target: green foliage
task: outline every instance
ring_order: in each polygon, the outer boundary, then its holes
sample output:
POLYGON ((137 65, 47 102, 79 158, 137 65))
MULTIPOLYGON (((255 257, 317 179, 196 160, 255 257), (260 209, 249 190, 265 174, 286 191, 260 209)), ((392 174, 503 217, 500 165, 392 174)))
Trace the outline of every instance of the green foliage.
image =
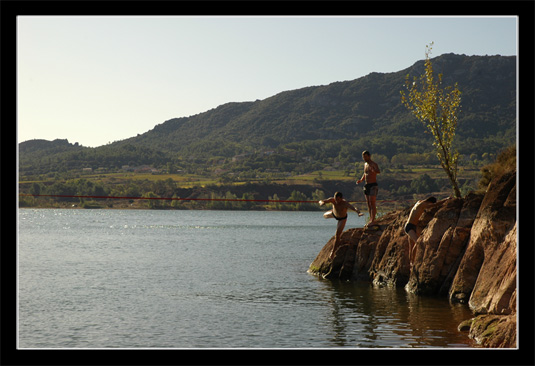
POLYGON ((145 202, 148 208, 152 209, 156 208, 160 208, 162 205, 161 206, 161 201, 156 199, 150 199, 153 198, 159 198, 159 196, 153 192, 151 191, 149 192, 147 192, 142 195, 143 198, 148 198, 145 202))
POLYGON ((421 193, 429 193, 434 192, 440 190, 436 183, 429 175, 424 173, 424 174, 420 175, 415 179, 411 182, 410 186, 413 192, 420 194, 421 193))
POLYGON ((452 146, 457 126, 457 117, 460 107, 461 93, 456 82, 454 86, 442 87, 442 74, 438 74, 438 80, 435 80, 433 66, 429 57, 431 46, 426 46, 425 72, 418 78, 414 77, 412 84, 407 74, 405 84, 408 94, 401 90, 401 99, 403 104, 423 123, 434 138, 433 144, 442 167, 450 180, 455 196, 460 198, 461 194, 458 185, 457 179, 459 152, 452 146))
POLYGON ((486 189, 493 178, 502 174, 508 171, 516 169, 516 145, 511 145, 499 153, 496 159, 496 161, 481 168, 482 177, 477 186, 481 189, 486 189))

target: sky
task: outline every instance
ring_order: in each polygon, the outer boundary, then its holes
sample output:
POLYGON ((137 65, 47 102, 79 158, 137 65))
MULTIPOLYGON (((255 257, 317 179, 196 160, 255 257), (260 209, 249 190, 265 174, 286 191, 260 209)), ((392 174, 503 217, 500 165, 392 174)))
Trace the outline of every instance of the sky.
POLYGON ((515 16, 493 17, 382 17, 330 16, 301 17, 287 16, 253 16, 247 17, 209 16, 18 16, 17 21, 17 141, 66 139, 90 147, 96 147, 142 134, 170 119, 195 115, 227 103, 261 100, 285 91, 357 79, 373 72, 387 73, 400 71, 425 58, 426 45, 434 42, 431 58, 447 53, 471 55, 518 55, 518 20, 515 16))

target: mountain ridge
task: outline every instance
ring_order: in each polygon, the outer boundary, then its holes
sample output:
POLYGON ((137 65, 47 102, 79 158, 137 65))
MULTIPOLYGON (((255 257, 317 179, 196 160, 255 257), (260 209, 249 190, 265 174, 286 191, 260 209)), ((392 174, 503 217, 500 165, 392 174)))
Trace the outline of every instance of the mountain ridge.
MULTIPOLYGON (((397 72, 385 73, 374 72, 354 80, 333 82, 329 84, 284 91, 262 100, 226 103, 196 115, 169 119, 142 134, 95 148, 82 147, 76 143, 66 147, 63 140, 55 140, 56 144, 36 143, 35 139, 20 143, 20 160, 25 172, 51 170, 55 167, 46 161, 64 160, 69 167, 73 161, 91 166, 118 167, 127 160, 135 164, 163 165, 168 163, 181 164, 185 160, 198 160, 200 164, 218 158, 231 158, 236 155, 268 150, 301 150, 300 159, 307 155, 323 162, 345 154, 357 160, 361 151, 367 149, 390 158, 399 153, 421 153, 430 150, 430 136, 424 134, 424 127, 401 105, 399 92, 403 89, 406 75, 412 78, 423 71, 424 60, 420 60, 411 66, 397 72), (30 161, 39 160, 40 168, 30 161), (135 157, 134 151, 147 158, 135 157), (325 153, 316 152, 325 149, 325 153)), ((435 72, 444 74, 443 83, 448 86, 458 81, 462 96, 462 106, 457 133, 458 147, 462 154, 481 153, 482 145, 495 152, 515 141, 516 125, 516 56, 466 56, 449 53, 431 59, 435 72)))

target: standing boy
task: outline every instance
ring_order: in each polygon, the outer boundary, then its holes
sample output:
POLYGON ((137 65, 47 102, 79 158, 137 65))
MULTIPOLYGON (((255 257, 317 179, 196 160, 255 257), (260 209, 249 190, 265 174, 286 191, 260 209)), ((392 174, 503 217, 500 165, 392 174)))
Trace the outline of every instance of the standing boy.
POLYGON ((365 181, 364 192, 367 204, 370 217, 369 221, 365 226, 368 227, 375 225, 376 209, 376 199, 378 191, 378 186, 376 176, 380 171, 378 164, 371 160, 371 156, 370 152, 366 150, 362 154, 363 160, 365 161, 364 168, 364 172, 361 179, 357 180, 357 185, 363 181, 365 181))
POLYGON ((339 245, 341 236, 347 220, 347 210, 350 209, 356 212, 359 216, 363 215, 359 210, 345 200, 341 192, 336 192, 334 196, 325 200, 320 200, 319 203, 321 207, 326 203, 330 203, 334 206, 332 210, 328 211, 324 214, 324 218, 328 219, 330 218, 334 218, 338 221, 336 233, 335 238, 335 243, 331 252, 328 258, 332 258, 339 245))

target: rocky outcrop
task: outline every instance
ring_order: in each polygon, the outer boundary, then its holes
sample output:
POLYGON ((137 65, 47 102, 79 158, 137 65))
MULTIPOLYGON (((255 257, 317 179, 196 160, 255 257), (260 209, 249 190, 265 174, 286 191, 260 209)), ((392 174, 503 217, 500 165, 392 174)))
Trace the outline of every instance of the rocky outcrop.
POLYGON ((421 234, 416 244, 418 248, 414 264, 411 269, 408 260, 409 240, 403 229, 411 208, 390 212, 379 219, 379 230, 373 230, 360 228, 350 229, 343 233, 340 247, 331 261, 328 257, 334 243, 334 236, 324 247, 309 267, 309 272, 330 279, 357 281, 366 281, 378 286, 392 286, 403 287, 410 293, 443 296, 453 302, 466 303, 476 316, 459 328, 469 330, 469 336, 486 347, 516 347, 516 273, 517 243, 516 192, 516 171, 509 171, 494 179, 484 194, 471 193, 462 199, 450 198, 440 201, 422 215, 417 228, 421 234))

